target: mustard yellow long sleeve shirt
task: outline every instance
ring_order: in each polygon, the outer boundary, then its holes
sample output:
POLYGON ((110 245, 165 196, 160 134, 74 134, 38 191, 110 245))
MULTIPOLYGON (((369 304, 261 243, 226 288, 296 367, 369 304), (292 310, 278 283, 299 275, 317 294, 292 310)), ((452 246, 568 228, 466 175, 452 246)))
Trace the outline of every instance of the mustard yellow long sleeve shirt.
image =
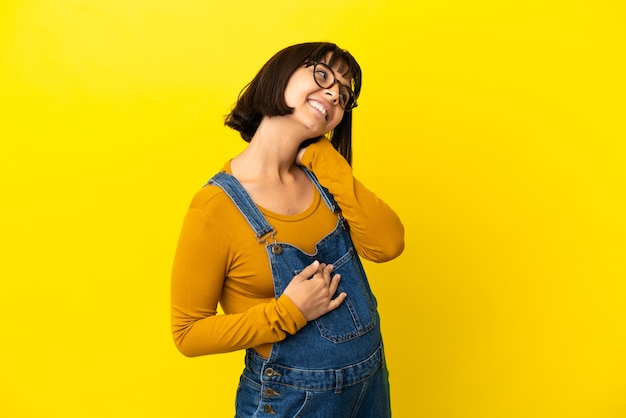
MULTIPOLYGON (((307 325, 305 317, 287 296, 275 297, 272 275, 264 244, 259 244, 250 226, 227 195, 218 186, 210 185, 203 188, 194 196, 184 220, 173 266, 171 288, 172 331, 176 346, 187 357, 227 352, 254 347, 262 356, 268 356, 272 345, 307 325), (218 302, 225 314, 217 314, 218 302)), ((351 167, 326 138, 308 146, 301 161, 334 196, 350 226, 350 233, 358 253, 363 258, 376 262, 388 261, 398 256, 404 249, 404 229, 396 213, 353 177, 351 167)), ((335 228, 338 216, 330 211, 315 188, 314 201, 308 209, 297 215, 281 215, 259 208, 276 231, 276 240, 292 244, 309 253, 314 253, 316 243, 335 228)), ((223 169, 230 174, 230 167, 228 162, 223 169)))

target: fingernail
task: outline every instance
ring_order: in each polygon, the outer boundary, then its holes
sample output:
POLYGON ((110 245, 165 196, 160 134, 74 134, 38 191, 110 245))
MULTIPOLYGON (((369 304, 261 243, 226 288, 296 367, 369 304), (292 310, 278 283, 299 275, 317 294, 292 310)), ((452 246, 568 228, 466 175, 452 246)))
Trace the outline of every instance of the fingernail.
POLYGON ((315 266, 319 266, 319 264, 320 264, 318 260, 315 260, 312 264, 315 266))

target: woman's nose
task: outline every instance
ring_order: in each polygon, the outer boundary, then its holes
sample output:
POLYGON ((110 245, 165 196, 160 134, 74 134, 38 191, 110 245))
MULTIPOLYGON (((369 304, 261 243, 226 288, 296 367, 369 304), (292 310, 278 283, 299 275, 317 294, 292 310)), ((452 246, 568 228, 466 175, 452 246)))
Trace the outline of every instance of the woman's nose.
POLYGON ((335 81, 332 85, 327 88, 326 89, 326 94, 332 96, 333 102, 338 102, 339 98, 340 91, 339 82, 335 81))

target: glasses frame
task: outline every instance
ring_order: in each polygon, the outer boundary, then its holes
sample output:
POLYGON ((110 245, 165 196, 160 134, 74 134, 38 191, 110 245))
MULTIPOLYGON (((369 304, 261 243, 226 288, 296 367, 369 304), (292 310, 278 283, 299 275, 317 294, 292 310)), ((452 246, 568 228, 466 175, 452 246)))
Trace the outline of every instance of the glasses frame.
POLYGON ((333 69, 327 64, 320 62, 312 61, 308 61, 304 64, 306 68, 307 67, 313 66, 313 78, 317 85, 322 88, 328 89, 335 85, 335 84, 339 84, 341 87, 345 87, 348 91, 350 96, 347 101, 349 104, 351 100, 353 104, 348 109, 343 105, 339 99, 339 104, 345 112, 349 112, 358 106, 358 105, 354 91, 348 86, 341 83, 337 78, 333 69), (316 76, 317 66, 321 66, 331 74, 334 80, 326 86, 319 83, 316 76))

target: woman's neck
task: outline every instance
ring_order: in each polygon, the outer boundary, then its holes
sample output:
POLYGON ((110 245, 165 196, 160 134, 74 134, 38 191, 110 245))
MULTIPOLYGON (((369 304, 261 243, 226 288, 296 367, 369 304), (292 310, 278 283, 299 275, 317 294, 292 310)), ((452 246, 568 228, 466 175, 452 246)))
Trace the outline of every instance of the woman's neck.
POLYGON ((283 118, 277 117, 270 118, 266 117, 262 121, 248 146, 237 156, 231 162, 231 169, 236 177, 243 179, 268 178, 279 180, 293 171, 296 166, 295 160, 300 144, 307 138, 301 138, 294 134, 293 129, 290 130, 288 124, 282 123, 283 118))
POLYGON ((230 165, 231 172, 239 181, 256 204, 275 213, 286 215, 291 215, 303 212, 312 204, 314 197, 313 186, 305 173, 295 162, 299 146, 305 138, 299 138, 295 135, 289 135, 289 127, 284 124, 261 123, 250 143, 243 152, 231 160, 230 165))

